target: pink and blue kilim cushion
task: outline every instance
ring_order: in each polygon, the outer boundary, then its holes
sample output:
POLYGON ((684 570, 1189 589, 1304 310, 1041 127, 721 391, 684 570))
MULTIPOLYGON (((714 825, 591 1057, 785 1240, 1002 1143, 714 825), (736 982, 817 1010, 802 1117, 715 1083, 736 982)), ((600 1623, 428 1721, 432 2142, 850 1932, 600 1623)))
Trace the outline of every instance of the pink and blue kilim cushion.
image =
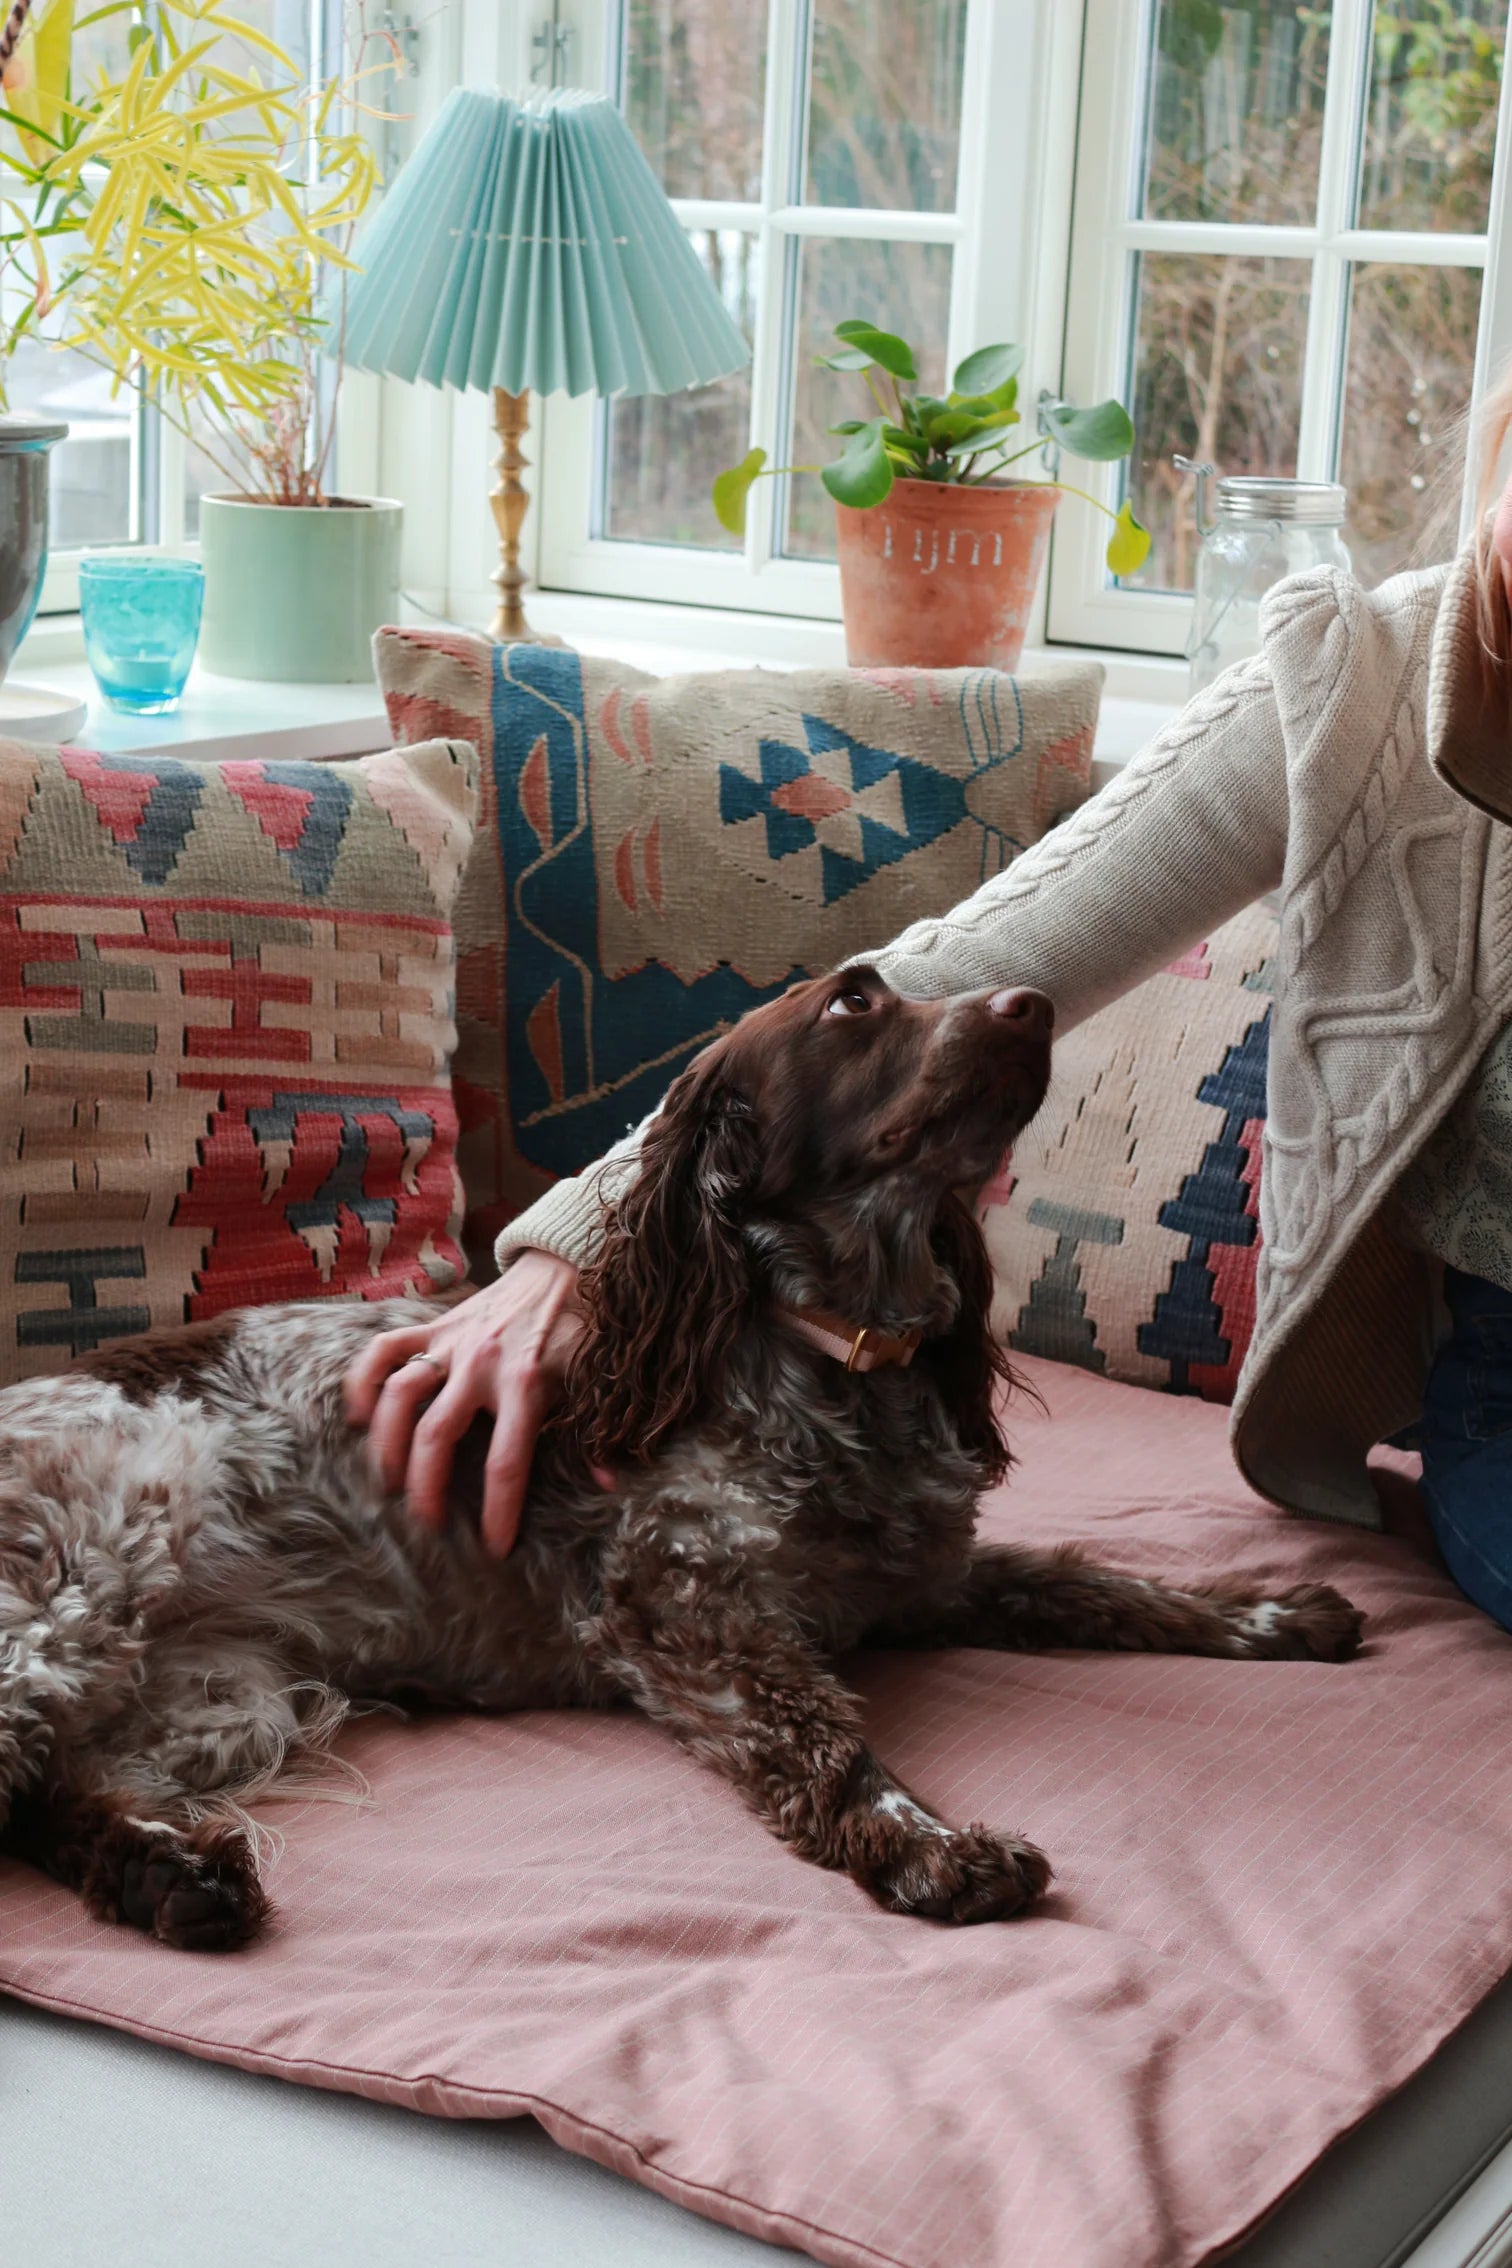
POLYGON ((467 635, 386 631, 376 641, 377 669, 397 738, 411 742, 444 734, 473 740, 483 761, 480 838, 459 893, 457 1097, 473 1259, 480 1265, 494 1233, 555 1177, 581 1169, 656 1103, 672 1076, 719 1030, 799 977, 885 942, 912 920, 962 899, 1088 794, 1101 670, 1076 664, 1030 679, 990 672, 729 672, 658 680, 624 666, 541 645, 499 648, 467 635))
POLYGON ((450 1056, 454 1038, 452 901, 472 840, 474 755, 458 741, 338 763, 235 761, 217 764, 0 742, 0 1382, 48 1372, 113 1339, 275 1300, 447 1291, 463 1277, 450 1056))
POLYGON ((1256 904, 1164 970, 1056 1042, 1055 1080, 1043 1111, 985 1195, 984 1223, 998 1284, 995 1326, 1012 1349, 1071 1363, 1128 1382, 1231 1401, 1253 1330, 1271 985, 1277 922, 1269 907, 1256 904))

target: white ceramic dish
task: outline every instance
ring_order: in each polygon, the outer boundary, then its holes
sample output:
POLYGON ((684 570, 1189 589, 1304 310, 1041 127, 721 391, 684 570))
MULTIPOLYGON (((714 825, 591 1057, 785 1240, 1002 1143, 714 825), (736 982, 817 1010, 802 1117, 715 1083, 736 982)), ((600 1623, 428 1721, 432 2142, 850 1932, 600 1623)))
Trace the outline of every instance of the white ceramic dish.
POLYGON ((56 744, 66 741, 84 725, 88 714, 88 701, 44 687, 12 681, 0 684, 0 736, 56 744))

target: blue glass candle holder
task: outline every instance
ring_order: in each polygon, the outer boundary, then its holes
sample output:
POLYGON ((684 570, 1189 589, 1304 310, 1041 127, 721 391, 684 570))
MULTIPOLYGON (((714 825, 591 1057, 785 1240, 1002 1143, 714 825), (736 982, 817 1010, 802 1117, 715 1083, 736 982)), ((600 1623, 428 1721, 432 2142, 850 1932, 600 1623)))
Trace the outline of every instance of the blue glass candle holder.
POLYGON ((103 696, 114 709, 133 714, 158 714, 176 708, 195 654, 203 603, 204 567, 186 559, 146 558, 122 553, 84 559, 79 566, 80 608, 87 660, 103 696))

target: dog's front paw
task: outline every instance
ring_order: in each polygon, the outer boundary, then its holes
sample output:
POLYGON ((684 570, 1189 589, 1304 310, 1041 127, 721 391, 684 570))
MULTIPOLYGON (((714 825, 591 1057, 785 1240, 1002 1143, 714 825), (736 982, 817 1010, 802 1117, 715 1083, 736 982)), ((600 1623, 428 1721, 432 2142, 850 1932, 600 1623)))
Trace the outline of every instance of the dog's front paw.
POLYGON ((1238 1651, 1255 1659, 1310 1659, 1339 1663, 1351 1659, 1359 1649, 1364 1619, 1360 1611, 1334 1589, 1323 1585, 1303 1585, 1269 1596, 1257 1596, 1251 1603, 1235 1605, 1230 1614, 1238 1651))
POLYGON ((1034 1845, 1013 1837, 997 1837, 979 1825, 960 1831, 942 1823, 894 1837, 888 1849, 875 1853, 871 1864, 854 1870, 863 1887, 887 1910, 961 1925, 1012 1918, 1040 1898, 1051 1877, 1050 1863, 1034 1845))

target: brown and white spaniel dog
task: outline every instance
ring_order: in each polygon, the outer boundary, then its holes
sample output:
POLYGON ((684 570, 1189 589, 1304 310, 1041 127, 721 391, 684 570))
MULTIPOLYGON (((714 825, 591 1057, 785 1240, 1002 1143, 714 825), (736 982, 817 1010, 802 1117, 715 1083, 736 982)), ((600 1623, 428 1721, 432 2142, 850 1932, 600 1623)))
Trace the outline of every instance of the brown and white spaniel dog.
POLYGON ((988 1332, 990 1269, 964 1190, 981 1183, 1039 1107, 1047 1085, 1052 1010, 1039 994, 1007 990, 930 1005, 906 1003, 869 969, 797 985, 706 1049, 672 1089, 581 1286, 588 1325, 557 1417, 541 1440, 520 1543, 507 1562, 486 1555, 477 1533, 481 1444, 463 1444, 444 1534, 421 1527, 378 1484, 342 1409, 343 1376, 370 1334, 427 1318, 423 1303, 317 1304, 251 1311, 121 1345, 64 1376, 0 1392, 0 1844, 78 1888, 92 1909, 190 1949, 241 1945, 267 1912, 243 1807, 317 1763, 350 1701, 387 1697, 485 1709, 634 1702, 739 1790, 767 1827, 805 1858, 849 1873, 883 1908, 960 1924, 1009 1917, 1029 1906, 1048 1882, 1048 1861, 1023 1837, 939 1820, 864 1745, 860 1708, 831 1665, 853 1646, 1150 1649, 1232 1656, 1347 1658, 1360 1618, 1335 1592, 1309 1587, 1266 1598, 1238 1582, 1174 1590, 1090 1565, 1072 1553, 973 1544, 977 1500, 1009 1465, 994 1406, 1009 1366, 988 1332))

